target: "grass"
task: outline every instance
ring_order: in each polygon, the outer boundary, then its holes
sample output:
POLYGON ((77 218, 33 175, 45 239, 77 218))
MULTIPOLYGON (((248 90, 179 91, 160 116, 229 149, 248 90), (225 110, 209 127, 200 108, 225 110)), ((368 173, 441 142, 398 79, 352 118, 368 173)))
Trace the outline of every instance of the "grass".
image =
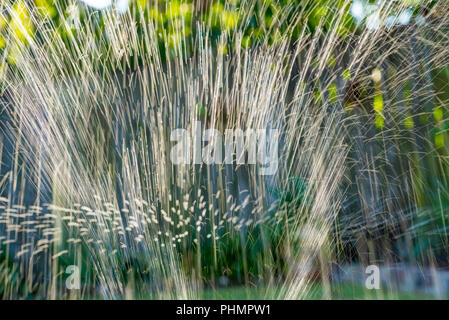
MULTIPOLYGON (((58 299, 64 292, 67 266, 77 265, 88 290, 69 297, 83 299, 98 295, 105 299, 160 297, 170 299, 213 298, 222 299, 302 298, 307 299, 411 299, 431 297, 380 290, 370 291, 356 285, 308 286, 311 271, 320 273, 320 279, 331 279, 332 263, 351 261, 364 265, 404 262, 439 267, 447 256, 447 218, 443 215, 449 203, 446 129, 440 105, 449 105, 436 91, 448 92, 447 88, 433 87, 434 74, 449 69, 449 41, 444 35, 449 26, 449 11, 443 0, 436 10, 430 0, 423 1, 425 24, 416 19, 407 27, 373 30, 361 26, 342 35, 341 23, 349 16, 336 1, 299 0, 283 9, 270 8, 270 27, 280 38, 273 42, 271 30, 263 33, 257 46, 244 46, 246 35, 254 32, 253 17, 259 15, 258 0, 239 1, 237 6, 224 6, 225 30, 217 40, 216 27, 203 21, 169 21, 169 30, 144 18, 152 13, 139 9, 123 16, 114 11, 86 12, 81 27, 65 36, 53 29, 73 25, 65 6, 56 5, 60 22, 42 21, 39 11, 22 0, 18 6, 0 0, 0 11, 23 21, 18 25, 34 25, 37 37, 14 37, 14 26, 4 33, 12 40, 0 52, 0 57, 11 64, 0 75, 4 96, 0 102, 0 113, 8 114, 8 123, 0 128, 0 254, 8 258, 0 259, 0 297, 6 299, 33 298, 58 299), (244 143, 248 160, 242 165, 237 146, 229 152, 231 163, 224 163, 219 147, 202 165, 177 164, 174 132, 196 132, 194 124, 201 122, 220 136, 228 130, 279 130, 281 134, 272 153, 251 140, 244 143), (265 282, 261 287, 237 287, 204 291, 197 289, 224 274, 229 275, 231 283, 265 282), (252 160, 255 147, 274 156, 277 171, 270 178, 264 175, 265 162, 252 160), (283 279, 279 289, 267 289, 273 279, 283 279), (215 45, 230 47, 227 54, 217 52, 215 45), (172 42, 161 46, 162 34, 172 42), (318 28, 305 28, 313 19, 318 28)), ((383 1, 382 16, 399 15, 408 5, 401 1, 383 1)), ((171 17, 180 3, 168 1, 166 18, 171 17)), ((216 20, 213 11, 206 20, 216 20)), ((347 11, 352 0, 344 0, 347 11)))
MULTIPOLYGON (((397 292, 385 289, 373 290, 369 290, 360 285, 354 284, 338 284, 331 287, 331 298, 341 300, 426 300, 435 299, 430 295, 419 293, 413 293, 397 292)), ((274 289, 268 289, 265 287, 252 287, 237 286, 233 287, 212 289, 204 289, 200 298, 207 300, 258 300, 273 299, 277 296, 278 290, 274 289)), ((317 283, 312 285, 304 298, 306 300, 321 300, 325 298, 324 290, 321 284, 317 283)))

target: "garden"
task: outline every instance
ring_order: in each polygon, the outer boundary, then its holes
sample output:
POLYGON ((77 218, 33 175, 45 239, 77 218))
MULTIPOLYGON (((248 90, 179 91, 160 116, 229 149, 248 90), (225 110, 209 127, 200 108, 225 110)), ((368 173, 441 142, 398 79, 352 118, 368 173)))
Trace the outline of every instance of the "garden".
POLYGON ((446 299, 449 295, 449 215, 449 87, 449 3, 445 0, 2 0, 0 4, 0 299, 446 299))

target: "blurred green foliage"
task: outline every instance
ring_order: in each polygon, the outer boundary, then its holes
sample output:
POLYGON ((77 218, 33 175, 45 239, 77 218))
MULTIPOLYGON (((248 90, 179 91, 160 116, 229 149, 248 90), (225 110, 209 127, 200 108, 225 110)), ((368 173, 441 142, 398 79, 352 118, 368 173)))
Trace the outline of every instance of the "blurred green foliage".
MULTIPOLYGON (((202 9, 195 8, 193 1, 165 1, 135 0, 129 2, 129 10, 122 15, 132 14, 137 21, 136 28, 140 29, 144 25, 153 24, 157 32, 161 49, 167 48, 169 53, 175 54, 176 48, 181 45, 188 52, 192 37, 203 30, 196 28, 201 24, 207 25, 210 31, 210 41, 216 44, 217 53, 227 54, 238 42, 244 49, 266 40, 268 45, 276 45, 287 33, 294 42, 303 32, 313 32, 318 26, 325 31, 338 24, 339 34, 343 37, 355 25, 349 11, 349 6, 342 0, 334 1, 331 7, 328 0, 305 1, 278 1, 270 0, 258 1, 249 13, 248 8, 242 9, 242 0, 204 2, 202 9), (231 40, 236 31, 243 31, 243 36, 239 42, 231 41, 222 44, 221 39, 224 34, 231 40), (335 10, 345 10, 344 21, 334 21, 333 16, 335 10), (301 11, 308 12, 303 19, 298 19, 291 30, 292 20, 297 18, 294 14, 301 11)), ((54 33, 67 40, 81 32, 83 27, 92 22, 92 12, 98 12, 99 20, 95 27, 102 41, 108 41, 104 34, 104 12, 93 9, 78 1, 52 0, 36 0, 29 2, 22 0, 8 0, 9 7, 4 7, 0 16, 0 50, 6 50, 8 63, 14 66, 19 50, 35 37, 39 37, 34 24, 44 23, 54 29, 54 33)), ((166 50, 159 50, 163 54, 166 50)))
MULTIPOLYGON (((203 26, 208 28, 208 38, 217 54, 227 55, 238 49, 245 49, 259 45, 276 46, 286 35, 294 42, 305 34, 312 34, 318 31, 325 32, 337 27, 339 37, 344 38, 361 26, 350 14, 350 3, 342 0, 331 1, 327 0, 303 1, 299 0, 259 0, 251 12, 242 11, 242 0, 204 2, 204 7, 196 8, 193 1, 162 1, 136 0, 130 2, 129 10, 121 15, 131 15, 136 21, 137 34, 143 38, 137 40, 144 45, 144 28, 151 24, 156 31, 159 50, 163 62, 175 57, 180 53, 188 55, 193 51, 192 44, 197 37, 205 33, 203 26), (343 19, 334 20, 336 9, 343 13, 343 19), (305 12, 300 20, 296 17, 297 12, 305 12), (236 31, 241 32, 241 39, 235 39, 236 31)), ((113 45, 105 30, 105 12, 92 9, 76 1, 56 0, 9 0, 10 9, 0 11, 0 55, 5 58, 0 63, 0 80, 6 68, 16 65, 21 51, 37 38, 49 35, 40 34, 37 25, 46 24, 45 32, 53 31, 53 36, 70 46, 75 38, 82 43, 84 27, 93 27, 99 41, 105 46, 103 51, 108 52, 113 45)), ((239 283, 254 279, 243 279, 258 274, 264 267, 251 262, 264 260, 259 257, 270 251, 274 265, 273 272, 282 273, 282 248, 270 246, 281 242, 285 226, 280 222, 274 230, 264 230, 265 226, 256 227, 251 233, 252 238, 245 238, 238 231, 222 243, 218 251, 211 244, 203 247, 200 265, 204 266, 202 275, 212 278, 225 274, 233 281, 239 283), (247 261, 246 270, 242 270, 242 260, 247 261)), ((441 99, 442 103, 434 106, 428 120, 434 121, 430 139, 437 152, 443 153, 449 122, 444 118, 447 114, 444 101, 448 101, 449 91, 444 89, 448 79, 449 69, 435 83, 435 91, 442 91, 441 99)), ((289 190, 276 191, 276 196, 280 201, 278 212, 285 211, 285 219, 289 220, 289 214, 296 213, 305 200, 304 191, 306 182, 296 178, 292 182, 289 190)), ((446 232, 447 218, 436 219, 449 204, 448 192, 443 192, 423 205, 437 208, 421 219, 425 222, 419 230, 423 233, 441 229, 446 232)), ((375 85, 371 103, 376 128, 381 131, 385 126, 385 109, 389 107, 384 104, 384 96, 380 86, 375 85)), ((331 103, 336 103, 339 98, 339 89, 336 81, 326 87, 313 90, 315 104, 320 104, 326 95, 331 103)), ((411 132, 419 125, 416 117, 410 112, 404 117, 402 126, 411 132)), ((343 69, 339 74, 344 83, 350 83, 356 76, 348 69, 343 69)), ((432 246, 431 240, 427 238, 422 242, 416 244, 417 254, 432 246)), ((410 84, 403 89, 404 101, 412 100, 412 88, 410 84)), ((334 68, 337 63, 335 55, 331 55, 326 63, 329 68, 334 68)), ((419 4, 418 0, 402 0, 418 11, 419 4)), ((198 105, 198 115, 203 117, 207 116, 207 107, 198 105)), ((194 257, 186 254, 185 263, 190 267, 193 263, 194 257)), ((314 65, 319 66, 319 57, 315 57, 314 65)), ((438 174, 434 174, 435 181, 439 182, 438 174)), ((437 188, 445 191, 446 184, 437 188)), ((353 107, 346 105, 348 111, 353 107)), ((424 114, 420 120, 426 120, 424 114)))

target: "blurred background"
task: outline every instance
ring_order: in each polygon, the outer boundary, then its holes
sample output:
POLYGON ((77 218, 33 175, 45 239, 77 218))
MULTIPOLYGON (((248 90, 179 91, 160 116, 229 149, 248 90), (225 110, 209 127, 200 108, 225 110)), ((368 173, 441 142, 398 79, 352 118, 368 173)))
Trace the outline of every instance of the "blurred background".
MULTIPOLYGON (((168 275, 164 268, 182 270, 183 277, 195 279, 195 298, 246 299, 279 298, 301 293, 301 298, 377 299, 447 298, 449 294, 448 215, 449 197, 448 129, 449 75, 448 50, 449 5, 447 1, 398 0, 394 1, 347 0, 247 1, 57 0, 3 0, 0 6, 0 82, 2 105, 0 112, 0 296, 10 298, 165 298, 167 283, 158 284, 159 271, 176 283, 178 275, 168 275), (138 128, 152 125, 134 104, 146 101, 153 106, 166 99, 179 102, 161 113, 161 123, 172 122, 181 105, 190 105, 196 118, 213 123, 210 117, 240 124, 258 110, 225 106, 244 90, 232 87, 232 75, 222 81, 231 87, 229 97, 191 102, 181 94, 169 96, 174 89, 158 78, 158 72, 179 83, 177 88, 209 93, 206 81, 190 86, 190 80, 210 71, 212 80, 223 64, 224 73, 250 73, 250 61, 262 65, 264 51, 273 64, 265 68, 279 71, 273 79, 278 95, 266 91, 267 100, 283 101, 282 106, 274 107, 280 118, 263 109, 268 120, 290 131, 281 142, 281 173, 271 181, 256 182, 250 170, 235 168, 235 193, 241 196, 230 210, 210 200, 230 191, 198 168, 194 172, 200 181, 178 191, 174 172, 165 190, 153 198, 158 184, 141 183, 154 203, 155 221, 177 212, 180 200, 192 205, 192 230, 197 230, 197 221, 207 221, 203 236, 174 236, 182 245, 155 258, 139 247, 142 240, 127 239, 136 245, 120 252, 121 240, 113 240, 104 250, 119 250, 117 261, 99 257, 102 249, 73 229, 87 227, 95 240, 107 238, 78 221, 63 218, 78 211, 87 218, 97 210, 66 200, 64 182, 40 173, 53 150, 50 142, 42 147, 50 152, 37 162, 37 154, 26 151, 65 132, 52 105, 69 114, 82 110, 80 98, 86 97, 86 105, 105 105, 107 98, 123 91, 107 111, 86 110, 84 133, 74 122, 72 132, 96 136, 96 152, 103 154, 110 171, 121 172, 113 177, 114 195, 126 187, 115 183, 116 176, 126 176, 122 157, 126 151, 112 140, 151 142, 152 136, 142 138, 138 128), (307 247, 320 247, 310 258, 304 245, 295 246, 290 235, 306 229, 320 195, 313 174, 300 168, 312 164, 301 156, 309 146, 329 159, 317 181, 338 181, 338 187, 329 188, 329 214, 312 225, 323 237, 319 244, 309 237, 307 247), (300 121, 295 103, 309 106, 317 127, 334 129, 332 137, 316 134, 313 144, 294 130, 300 121), (237 206, 245 219, 223 223, 219 244, 214 241, 214 207, 210 218, 199 218, 207 206, 218 206, 220 219, 237 206), (81 265, 82 290, 74 294, 63 289, 68 265, 81 265), (243 212, 243 189, 255 204, 262 197, 264 216, 255 224, 243 212), (380 268, 380 290, 370 290, 366 285, 368 264, 380 268), (47 132, 28 118, 56 119, 47 136, 32 139, 34 130, 47 132), (326 139, 346 152, 340 163, 320 148, 326 139), (169 267, 147 266, 149 260, 167 258, 169 267), (291 267, 292 250, 309 258, 291 267), (112 265, 114 281, 101 274, 103 263, 112 265), (308 283, 304 290, 292 290, 299 274, 308 283), (50 98, 45 109, 25 109, 46 97, 50 98), (341 174, 326 178, 333 162, 338 163, 341 174), (29 227, 34 216, 43 218, 41 229, 29 227), (113 114, 124 114, 123 124, 112 124, 113 114), (54 78, 37 77, 40 66, 54 78), (160 96, 144 92, 154 87, 160 86, 160 96), (56 239, 45 228, 61 230, 56 239), (116 280, 120 285, 113 289, 103 289, 116 280), (149 68, 148 79, 138 71, 149 68), (214 62, 201 71, 207 58, 214 62), (238 59, 248 62, 247 66, 239 66, 238 59), (299 147, 292 151, 287 147, 298 143, 299 147), (204 206, 199 204, 202 195, 206 198, 204 206), (113 132, 108 141, 106 130, 113 132)), ((112 203, 123 214, 135 210, 127 205, 128 198, 122 194, 112 203)), ((80 163, 101 175, 99 165, 81 158, 80 163)), ((155 229, 144 236, 152 238, 165 230, 155 229)), ((133 224, 122 216, 124 230, 133 224)), ((68 157, 76 152, 66 147, 68 157)))

